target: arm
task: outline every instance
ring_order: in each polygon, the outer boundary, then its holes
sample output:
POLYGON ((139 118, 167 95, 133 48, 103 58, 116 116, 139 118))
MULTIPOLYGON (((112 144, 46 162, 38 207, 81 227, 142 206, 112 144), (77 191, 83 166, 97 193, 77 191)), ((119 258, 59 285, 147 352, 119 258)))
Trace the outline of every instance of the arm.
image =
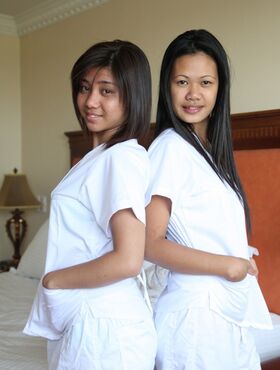
POLYGON ((253 271, 250 261, 242 258, 219 255, 193 249, 165 239, 168 224, 171 212, 171 200, 165 197, 159 196, 153 196, 151 202, 147 208, 146 214, 147 219, 146 234, 146 241, 145 258, 154 263, 173 271, 186 274, 214 275, 223 277, 228 280, 233 281, 239 281, 244 279, 250 267, 253 271))
POLYGON ((145 240, 145 225, 137 219, 131 209, 125 209, 119 211, 113 215, 110 221, 112 233, 114 250, 94 260, 84 263, 48 273, 43 279, 43 287, 50 289, 65 289, 88 288, 95 288, 110 284, 127 278, 136 276, 140 272, 143 261, 145 240))

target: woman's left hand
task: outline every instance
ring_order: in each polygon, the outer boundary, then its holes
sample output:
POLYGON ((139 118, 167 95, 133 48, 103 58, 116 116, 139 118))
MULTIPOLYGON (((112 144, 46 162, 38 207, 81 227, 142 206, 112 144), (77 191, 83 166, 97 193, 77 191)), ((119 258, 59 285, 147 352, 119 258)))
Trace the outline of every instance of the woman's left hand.
POLYGON ((257 277, 259 272, 255 261, 253 258, 250 258, 249 263, 248 272, 249 274, 254 276, 257 277))

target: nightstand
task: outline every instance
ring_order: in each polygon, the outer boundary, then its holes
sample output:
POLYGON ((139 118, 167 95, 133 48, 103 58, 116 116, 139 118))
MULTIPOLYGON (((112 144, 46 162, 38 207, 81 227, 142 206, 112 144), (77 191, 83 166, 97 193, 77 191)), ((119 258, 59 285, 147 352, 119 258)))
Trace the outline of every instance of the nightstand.
POLYGON ((17 268, 19 261, 20 260, 3 260, 1 261, 0 262, 0 273, 9 271, 10 268, 13 267, 17 268))

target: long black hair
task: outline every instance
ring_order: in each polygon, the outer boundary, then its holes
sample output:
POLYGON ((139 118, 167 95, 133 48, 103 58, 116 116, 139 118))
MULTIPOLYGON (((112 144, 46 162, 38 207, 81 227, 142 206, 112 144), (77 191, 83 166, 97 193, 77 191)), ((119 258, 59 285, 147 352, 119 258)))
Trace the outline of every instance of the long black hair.
POLYGON ((118 86, 125 113, 125 118, 119 129, 106 144, 107 148, 119 142, 134 138, 140 139, 146 136, 150 126, 151 106, 151 75, 149 63, 147 58, 143 51, 136 45, 128 41, 118 40, 100 42, 93 45, 82 54, 75 63, 71 71, 72 97, 76 115, 82 129, 87 133, 89 133, 85 122, 80 113, 77 102, 77 97, 80 91, 81 86, 81 82, 87 72, 93 68, 102 68, 109 67, 118 86))
POLYGON ((197 150, 206 160, 220 178, 228 183, 238 196, 244 207, 248 231, 250 230, 251 224, 248 204, 235 166, 231 133, 230 106, 230 72, 228 58, 226 53, 223 47, 216 37, 206 30, 200 29, 187 31, 181 34, 170 43, 164 55, 161 67, 160 80, 159 95, 155 133, 155 137, 167 128, 171 127, 197 150), (207 130, 207 138, 210 144, 209 152, 212 158, 212 161, 193 133, 192 126, 183 121, 176 116, 173 110, 170 89, 170 79, 174 62, 180 57, 186 55, 191 55, 202 52, 209 56, 215 61, 217 68, 219 80, 219 86, 215 105, 210 115, 207 130))

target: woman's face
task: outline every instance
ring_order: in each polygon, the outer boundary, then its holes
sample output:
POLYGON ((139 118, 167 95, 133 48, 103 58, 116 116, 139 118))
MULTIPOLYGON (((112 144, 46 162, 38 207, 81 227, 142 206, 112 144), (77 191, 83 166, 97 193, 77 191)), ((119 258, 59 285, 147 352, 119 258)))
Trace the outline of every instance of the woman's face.
POLYGON ((112 74, 110 68, 104 67, 106 68, 93 68, 88 71, 80 82, 80 89, 77 98, 77 103, 80 113, 84 120, 89 131, 93 133, 94 146, 107 142, 124 122, 124 107, 120 97, 120 91, 112 74))
POLYGON ((192 125, 194 130, 198 136, 204 139, 206 138, 206 133, 209 116, 215 105, 219 83, 217 68, 215 61, 205 53, 201 52, 194 53, 196 54, 185 55, 178 58, 175 61, 171 72, 170 85, 171 96, 173 109, 177 117, 183 121, 192 125))

